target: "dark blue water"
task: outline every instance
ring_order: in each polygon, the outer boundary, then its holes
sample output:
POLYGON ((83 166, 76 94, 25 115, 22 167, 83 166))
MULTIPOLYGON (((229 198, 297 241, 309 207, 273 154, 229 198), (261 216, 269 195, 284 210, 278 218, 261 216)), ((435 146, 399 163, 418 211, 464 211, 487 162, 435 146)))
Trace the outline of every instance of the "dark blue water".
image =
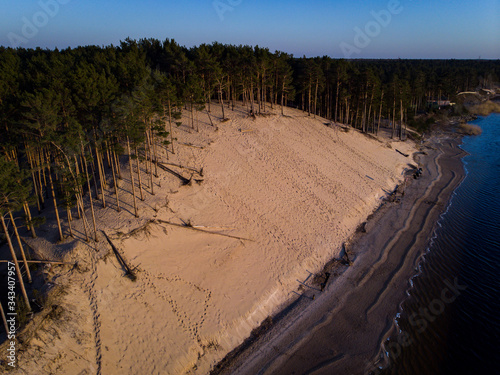
POLYGON ((391 338, 384 346, 390 359, 389 367, 378 373, 400 375, 433 374, 500 374, 500 114, 494 114, 474 121, 483 131, 481 136, 465 137, 462 148, 470 154, 463 159, 467 173, 463 182, 456 190, 446 211, 442 216, 428 250, 419 266, 419 274, 413 278, 408 298, 402 305, 402 312, 397 319, 399 335, 391 338))

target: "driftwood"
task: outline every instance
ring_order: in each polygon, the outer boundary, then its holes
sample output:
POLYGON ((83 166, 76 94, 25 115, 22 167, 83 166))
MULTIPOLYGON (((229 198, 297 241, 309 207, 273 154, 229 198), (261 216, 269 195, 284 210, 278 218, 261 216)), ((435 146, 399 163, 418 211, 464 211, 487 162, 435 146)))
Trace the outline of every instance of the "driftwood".
POLYGON ((154 224, 154 220, 148 220, 145 224, 139 227, 134 229, 127 233, 119 232, 116 233, 117 237, 118 235, 120 239, 125 239, 129 238, 142 231, 144 231, 147 237, 148 234, 147 229, 150 224, 154 224))
POLYGON ((408 154, 404 154, 404 153, 397 149, 395 151, 402 155, 406 157, 410 157, 409 156, 408 154))
POLYGON ((337 260, 341 262, 342 264, 350 266, 352 265, 352 261, 349 259, 347 247, 345 241, 342 245, 341 251, 337 260))
MULTIPOLYGON (((27 260, 27 263, 38 264, 46 264, 65 265, 74 265, 74 263, 68 262, 55 261, 45 260, 27 260)), ((12 261, 4 260, 0 260, 0 263, 7 263, 12 261)))
POLYGON ((102 230, 101 230, 108 242, 111 246, 120 264, 125 268, 126 272, 126 275, 131 279, 135 281, 136 277, 133 271, 127 264, 121 255, 116 247, 106 233, 102 230))
POLYGON ((238 228, 226 227, 210 227, 198 225, 192 225, 193 228, 195 228, 207 230, 210 228, 214 230, 235 230, 238 228))
POLYGON ((202 146, 194 145, 190 143, 182 143, 178 142, 179 145, 188 146, 186 147, 191 147, 195 148, 204 149, 204 147, 202 146))
POLYGON ((216 235, 236 239, 248 241, 252 241, 253 243, 253 240, 241 237, 234 236, 226 234, 215 232, 204 230, 190 225, 184 224, 179 224, 157 219, 156 222, 173 226, 179 227, 196 231, 204 233, 216 235))
MULTIPOLYGON (((173 163, 167 162, 162 163, 165 165, 167 165, 174 166, 179 168, 188 170, 196 173, 200 175, 201 176, 203 172, 203 168, 200 170, 198 170, 194 168, 188 167, 173 163)), ((154 160, 153 161, 154 163, 154 160)))
POLYGON ((360 224, 357 229, 357 232, 366 233, 366 228, 367 222, 364 222, 360 224))
POLYGON ((321 283, 321 291, 324 291, 324 289, 326 286, 331 275, 330 272, 326 272, 325 275, 325 279, 323 283, 321 283))
POLYGON ((397 185, 396 185, 393 191, 387 196, 386 201, 391 202, 395 202, 396 200, 397 194, 399 190, 400 186, 399 184, 397 185))
POLYGON ((167 167, 163 164, 159 162, 157 162, 158 167, 170 173, 180 179, 183 184, 184 185, 185 185, 189 184, 191 180, 186 178, 180 174, 167 167))

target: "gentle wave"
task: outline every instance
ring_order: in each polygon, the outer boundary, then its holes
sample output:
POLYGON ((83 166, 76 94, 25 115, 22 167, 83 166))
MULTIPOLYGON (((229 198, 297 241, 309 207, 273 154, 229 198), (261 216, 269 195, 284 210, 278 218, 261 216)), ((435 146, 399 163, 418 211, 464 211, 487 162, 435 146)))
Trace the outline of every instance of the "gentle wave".
MULTIPOLYGON (((500 114, 479 119, 476 123, 484 129, 482 136, 465 138, 462 147, 468 154, 463 160, 466 176, 454 193, 433 234, 426 252, 421 258, 417 268, 419 272, 410 279, 411 288, 407 292, 409 297, 401 305, 401 311, 396 318, 397 331, 409 335, 411 344, 390 355, 391 365, 382 373, 403 375, 465 373, 500 373, 500 368, 495 358, 499 343, 500 331, 500 242, 500 114), (466 286, 466 290, 459 290, 456 299, 443 299, 443 295, 448 298, 451 294, 447 293, 455 283, 466 286)), ((391 341, 397 343, 398 337, 392 337, 391 341)))

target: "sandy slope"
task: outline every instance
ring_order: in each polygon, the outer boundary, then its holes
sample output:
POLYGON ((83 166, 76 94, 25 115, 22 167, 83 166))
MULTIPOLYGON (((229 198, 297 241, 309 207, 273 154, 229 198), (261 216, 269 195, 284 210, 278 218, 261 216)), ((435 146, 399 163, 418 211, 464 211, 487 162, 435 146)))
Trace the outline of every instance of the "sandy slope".
MULTIPOLYGON (((276 113, 266 117, 248 118, 240 107, 234 112, 226 111, 229 121, 216 123, 218 131, 203 122, 197 134, 184 125, 175 131, 180 144, 169 162, 203 170, 204 181, 183 187, 171 174, 163 173, 155 182, 156 196, 145 191, 145 202, 140 202, 141 219, 133 218, 126 166, 120 194, 129 201, 119 215, 114 209, 113 195, 107 196, 108 208, 97 210, 99 225, 107 232, 131 266, 138 269, 136 282, 127 278, 101 233, 99 243, 88 245, 79 241, 54 246, 42 238, 31 243, 47 256, 79 261, 77 269, 62 268, 47 270, 49 278, 67 292, 56 301, 63 311, 56 318, 44 321, 19 358, 22 373, 102 374, 205 373, 229 351, 242 342, 260 322, 296 295, 301 283, 339 253, 341 245, 379 204, 381 198, 394 188, 409 160, 395 151, 412 152, 411 144, 375 140, 353 131, 346 133, 325 125, 325 119, 308 117, 299 111, 288 109, 285 118, 276 113), (203 231, 166 224, 165 221, 180 224, 187 222, 203 231)), ((81 224, 75 223, 77 236, 83 237, 81 224)), ((189 177, 189 171, 178 167, 177 171, 189 177)), ((214 108, 214 117, 220 108, 214 108)))
MULTIPOLYGON (((332 278, 323 293, 310 291, 280 320, 231 361, 226 362, 219 374, 368 374, 378 366, 384 366, 388 359, 385 354, 390 351, 391 358, 398 356, 399 346, 381 346, 390 335, 394 335, 398 329, 393 320, 411 287, 409 280, 413 277, 440 215, 445 208, 452 193, 465 176, 461 159, 465 154, 458 146, 458 140, 437 139, 429 140, 424 146, 427 153, 415 156, 425 171, 420 179, 412 181, 402 197, 398 192, 398 199, 393 202, 387 202, 366 225, 366 233, 358 232, 350 243, 350 259, 355 262, 339 276, 332 278), (307 299, 316 292, 316 300, 307 299)), ((403 346, 411 345, 411 341, 400 340, 403 346)))

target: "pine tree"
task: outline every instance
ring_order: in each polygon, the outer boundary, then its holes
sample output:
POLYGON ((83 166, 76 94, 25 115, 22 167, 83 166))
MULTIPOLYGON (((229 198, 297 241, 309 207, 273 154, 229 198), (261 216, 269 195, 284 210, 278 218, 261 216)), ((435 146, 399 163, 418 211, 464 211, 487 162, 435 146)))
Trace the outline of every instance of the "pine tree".
POLYGON ((18 167, 13 161, 8 161, 6 157, 2 155, 0 158, 0 219, 2 226, 15 267, 19 283, 25 304, 31 310, 28 296, 24 284, 20 267, 12 243, 5 219, 6 214, 12 219, 12 212, 21 208, 32 190, 27 179, 27 173, 23 173, 23 171, 19 171, 18 167))

